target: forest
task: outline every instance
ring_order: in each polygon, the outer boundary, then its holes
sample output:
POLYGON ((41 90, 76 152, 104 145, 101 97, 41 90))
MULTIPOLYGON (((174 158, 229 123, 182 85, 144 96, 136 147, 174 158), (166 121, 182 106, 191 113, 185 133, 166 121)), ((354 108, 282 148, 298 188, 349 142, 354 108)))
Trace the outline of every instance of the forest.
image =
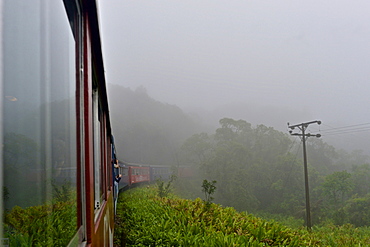
MULTIPOLYGON (((300 140, 294 139, 283 133, 262 125, 252 127, 247 121, 225 118, 220 120, 220 127, 211 135, 204 133, 196 134, 186 140, 182 147, 189 164, 198 169, 201 178, 216 180, 218 189, 215 196, 216 202, 226 206, 231 206, 241 211, 260 213, 279 214, 303 219, 305 214, 305 198, 303 169, 300 140)), ((309 169, 309 180, 311 200, 311 212, 313 223, 321 223, 327 221, 340 225, 350 223, 356 226, 370 225, 370 211, 368 207, 370 200, 370 165, 366 163, 356 163, 360 161, 355 156, 344 152, 339 152, 319 139, 308 139, 309 169)))
MULTIPOLYGON (((158 165, 183 166, 191 166, 195 171, 196 177, 188 181, 178 181, 176 187, 183 196, 192 199, 202 196, 198 186, 205 179, 218 182, 214 202, 226 206, 231 206, 238 210, 270 217, 292 217, 305 220, 305 201, 302 146, 301 139, 262 124, 253 125, 246 120, 238 120, 227 117, 220 119, 217 129, 212 128, 212 123, 200 123, 196 117, 185 114, 179 107, 159 102, 151 98, 143 88, 139 88, 134 91, 120 86, 109 85, 113 127, 119 159, 129 162, 158 165)), ((370 192, 370 168, 369 159, 361 150, 349 151, 337 149, 320 138, 310 137, 307 141, 308 167, 312 224, 330 223, 340 225, 348 223, 358 226, 370 226, 370 192)))

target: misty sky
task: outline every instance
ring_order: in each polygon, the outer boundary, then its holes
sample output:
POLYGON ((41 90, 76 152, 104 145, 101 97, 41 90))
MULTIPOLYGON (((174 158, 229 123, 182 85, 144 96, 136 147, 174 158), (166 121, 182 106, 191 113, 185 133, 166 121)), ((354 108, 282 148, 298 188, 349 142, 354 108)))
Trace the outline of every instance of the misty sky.
POLYGON ((370 13, 370 1, 318 0, 303 1, 195 0, 99 0, 101 32, 107 83, 118 84, 134 89, 141 85, 147 89, 149 95, 160 101, 177 105, 184 109, 201 108, 209 111, 221 105, 237 105, 243 103, 250 107, 263 105, 265 118, 269 114, 268 109, 291 112, 280 120, 284 124, 290 120, 292 124, 319 119, 326 123, 334 125, 369 123, 370 119, 370 13))

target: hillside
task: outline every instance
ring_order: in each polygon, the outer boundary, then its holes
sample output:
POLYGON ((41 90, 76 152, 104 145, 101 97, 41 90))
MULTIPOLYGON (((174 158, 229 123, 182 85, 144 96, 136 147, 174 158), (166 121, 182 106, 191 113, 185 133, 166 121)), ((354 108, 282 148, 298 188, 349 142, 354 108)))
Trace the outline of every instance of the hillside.
POLYGON ((126 161, 133 162, 153 164, 165 164, 169 165, 174 164, 179 146, 183 143, 186 138, 199 131, 203 128, 187 115, 178 106, 162 103, 153 99, 149 96, 144 88, 140 87, 134 91, 124 87, 116 85, 108 85, 111 118, 117 150, 118 158, 126 161))
MULTIPOLYGON (((261 124, 255 126, 248 121, 241 119, 223 118, 218 121, 220 127, 204 133, 206 128, 176 106, 162 103, 151 98, 143 87, 134 91, 120 86, 109 85, 109 95, 111 116, 117 151, 118 159, 130 162, 150 164, 151 165, 192 166, 197 176, 192 183, 183 183, 181 192, 183 197, 193 199, 200 196, 198 185, 203 179, 216 180, 220 188, 215 195, 217 203, 244 211, 256 213, 267 213, 288 215, 292 217, 303 219, 305 214, 305 199, 302 148, 299 138, 292 138, 289 134, 261 124)), ((321 138, 307 138, 307 148, 312 221, 315 225, 329 220, 336 224, 350 223, 359 226, 370 225, 368 203, 370 199, 369 189, 370 173, 369 157, 359 152, 350 153, 336 149, 321 138)))
POLYGON ((240 213, 230 207, 226 208, 212 203, 208 208, 201 199, 191 200, 186 200, 170 196, 166 198, 158 198, 156 187, 143 187, 137 189, 124 192, 119 200, 115 234, 115 246, 368 246, 370 242, 370 235, 369 228, 355 228, 350 225, 338 226, 328 225, 316 227, 310 232, 303 228, 293 229, 273 221, 267 221, 244 212, 240 213))

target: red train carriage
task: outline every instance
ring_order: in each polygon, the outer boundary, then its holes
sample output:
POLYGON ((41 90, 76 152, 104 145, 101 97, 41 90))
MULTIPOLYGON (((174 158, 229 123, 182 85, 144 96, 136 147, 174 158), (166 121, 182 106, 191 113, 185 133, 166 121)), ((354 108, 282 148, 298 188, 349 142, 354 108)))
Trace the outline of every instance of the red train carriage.
POLYGON ((119 173, 123 176, 119 184, 119 190, 129 186, 143 182, 154 182, 158 179, 167 180, 173 175, 180 177, 193 177, 193 169, 190 167, 175 167, 177 168, 166 166, 162 166, 143 164, 134 163, 120 162, 119 165, 119 173))

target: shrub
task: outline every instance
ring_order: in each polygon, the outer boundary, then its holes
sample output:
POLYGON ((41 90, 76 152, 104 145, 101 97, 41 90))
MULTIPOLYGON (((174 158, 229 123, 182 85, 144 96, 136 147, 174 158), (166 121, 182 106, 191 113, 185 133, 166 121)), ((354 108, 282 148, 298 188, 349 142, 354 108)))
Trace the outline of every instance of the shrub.
POLYGON ((166 184, 162 179, 157 179, 156 182, 158 190, 158 196, 162 198, 163 197, 167 197, 171 190, 171 186, 174 180, 176 180, 176 176, 175 175, 171 175, 170 179, 169 180, 166 184))
POLYGON ((205 196, 205 200, 204 200, 207 206, 209 206, 212 202, 214 198, 210 195, 213 195, 215 192, 216 188, 215 184, 218 182, 216 181, 209 182, 208 180, 203 180, 202 189, 203 187, 202 192, 204 192, 205 196))

